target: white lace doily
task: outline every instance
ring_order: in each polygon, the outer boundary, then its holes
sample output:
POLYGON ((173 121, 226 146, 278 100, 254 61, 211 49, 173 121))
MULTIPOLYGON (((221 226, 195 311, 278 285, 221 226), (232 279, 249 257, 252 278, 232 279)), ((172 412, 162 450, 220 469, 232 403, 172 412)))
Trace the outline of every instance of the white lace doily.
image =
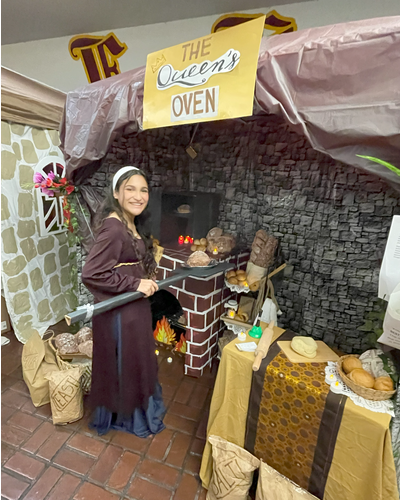
POLYGON ((251 289, 247 286, 245 286, 230 284, 225 278, 225 285, 232 291, 239 293, 248 293, 250 290, 251 289))
POLYGON ((394 406, 392 400, 378 401, 374 401, 366 399, 354 393, 342 380, 337 369, 337 366, 335 362, 329 362, 325 369, 325 380, 330 386, 331 391, 337 394, 343 394, 350 398, 357 406, 363 407, 375 412, 382 413, 386 413, 394 417, 394 406))
POLYGON ((238 335, 242 332, 246 333, 245 332, 252 326, 250 324, 249 327, 243 327, 239 325, 231 324, 233 323, 228 323, 224 321, 227 328, 227 329, 232 331, 237 335, 238 335))

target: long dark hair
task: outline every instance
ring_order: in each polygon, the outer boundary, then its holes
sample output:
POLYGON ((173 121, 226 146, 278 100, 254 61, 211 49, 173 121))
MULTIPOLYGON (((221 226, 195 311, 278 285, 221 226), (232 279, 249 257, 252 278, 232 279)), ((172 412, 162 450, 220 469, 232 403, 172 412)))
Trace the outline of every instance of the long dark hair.
MULTIPOLYGON (((145 256, 143 260, 143 267, 149 278, 153 275, 156 268, 156 264, 154 258, 153 240, 151 235, 150 222, 150 212, 147 206, 141 214, 135 217, 135 224, 137 231, 144 242, 146 249, 145 256)), ((99 231, 104 221, 111 213, 115 212, 125 226, 132 239, 132 244, 137 256, 139 257, 138 245, 137 240, 128 226, 128 223, 125 217, 122 209, 118 201, 114 196, 114 189, 111 184, 110 189, 95 218, 94 225, 95 234, 99 231)), ((122 184, 134 175, 140 175, 145 179, 148 185, 146 174, 141 170, 131 170, 123 174, 118 180, 115 189, 118 192, 122 184)))

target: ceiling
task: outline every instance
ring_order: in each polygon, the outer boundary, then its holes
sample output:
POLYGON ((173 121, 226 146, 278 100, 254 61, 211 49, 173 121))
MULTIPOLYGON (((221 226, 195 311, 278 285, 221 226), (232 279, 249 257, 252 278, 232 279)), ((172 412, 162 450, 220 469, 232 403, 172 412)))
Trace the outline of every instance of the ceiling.
POLYGON ((1 24, 2 38, 2 45, 45 39, 91 33, 106 30, 110 30, 199 17, 256 9, 266 13, 266 9, 288 3, 293 3, 294 0, 138 0, 2 0, 1 24))

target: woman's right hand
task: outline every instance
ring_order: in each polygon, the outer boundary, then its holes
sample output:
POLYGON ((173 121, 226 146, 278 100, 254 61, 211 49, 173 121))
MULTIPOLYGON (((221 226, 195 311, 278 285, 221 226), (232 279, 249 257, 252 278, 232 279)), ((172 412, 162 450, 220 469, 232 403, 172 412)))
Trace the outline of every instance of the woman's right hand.
POLYGON ((154 280, 148 279, 141 279, 140 283, 137 289, 137 291, 141 292, 142 293, 147 297, 148 297, 152 295, 158 290, 158 286, 156 282, 154 280))

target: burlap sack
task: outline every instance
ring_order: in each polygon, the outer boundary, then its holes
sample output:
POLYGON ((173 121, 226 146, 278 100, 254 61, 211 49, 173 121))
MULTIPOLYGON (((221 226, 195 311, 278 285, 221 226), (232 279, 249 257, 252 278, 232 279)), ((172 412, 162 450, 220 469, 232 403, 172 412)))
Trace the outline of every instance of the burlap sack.
POLYGON ((259 467, 259 460, 242 448, 219 437, 215 436, 209 436, 208 440, 212 446, 213 468, 213 472, 209 487, 207 494, 207 500, 217 500, 221 499, 232 500, 246 500, 252 482, 254 470, 259 467))
POLYGON ((246 272, 246 280, 249 286, 250 286, 259 281, 265 276, 268 274, 268 269, 263 267, 258 266, 249 261, 247 265, 246 272))
POLYGON ((50 396, 50 401, 52 414, 53 424, 65 424, 73 422, 83 417, 83 395, 80 381, 82 370, 79 366, 71 369, 52 373, 45 376, 49 382, 50 396))
POLYGON ((303 489, 279 473, 274 469, 261 461, 259 472, 259 476, 256 494, 256 500, 319 500, 315 496, 303 489))
POLYGON ((42 340, 38 332, 34 332, 24 346, 22 353, 22 364, 23 378, 28 387, 33 404, 37 407, 44 405, 50 402, 49 391, 49 383, 45 376, 53 372, 58 372, 59 369, 54 351, 49 345, 54 333, 50 331, 45 333, 42 340))

